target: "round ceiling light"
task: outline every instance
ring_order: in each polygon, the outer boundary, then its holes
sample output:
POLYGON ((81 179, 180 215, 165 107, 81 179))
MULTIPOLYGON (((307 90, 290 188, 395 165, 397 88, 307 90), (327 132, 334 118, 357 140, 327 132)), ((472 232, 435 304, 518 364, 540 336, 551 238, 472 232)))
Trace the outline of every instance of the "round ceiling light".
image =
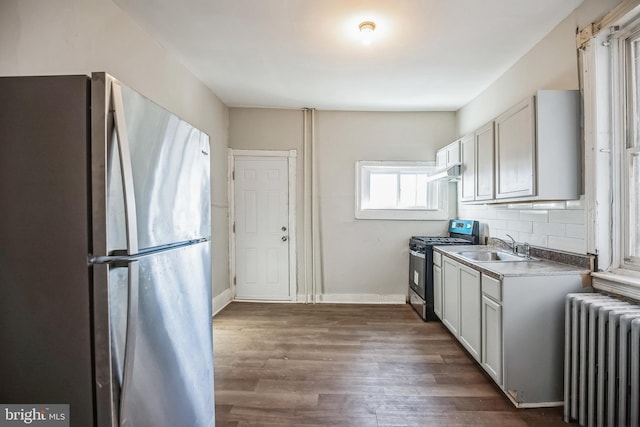
POLYGON ((371 43, 376 26, 374 22, 370 21, 364 21, 359 24, 359 28, 363 44, 368 45, 371 43))
POLYGON ((375 23, 371 21, 364 21, 359 24, 359 28, 361 32, 368 32, 372 33, 375 29, 375 23))

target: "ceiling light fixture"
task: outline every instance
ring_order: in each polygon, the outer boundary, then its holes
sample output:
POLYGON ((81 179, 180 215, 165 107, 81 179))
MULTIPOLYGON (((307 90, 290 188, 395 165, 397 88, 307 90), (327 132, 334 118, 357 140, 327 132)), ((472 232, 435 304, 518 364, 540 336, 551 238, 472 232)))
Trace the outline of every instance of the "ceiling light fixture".
POLYGON ((368 45, 371 43, 376 26, 374 22, 370 21, 364 21, 359 24, 359 28, 363 44, 368 45))

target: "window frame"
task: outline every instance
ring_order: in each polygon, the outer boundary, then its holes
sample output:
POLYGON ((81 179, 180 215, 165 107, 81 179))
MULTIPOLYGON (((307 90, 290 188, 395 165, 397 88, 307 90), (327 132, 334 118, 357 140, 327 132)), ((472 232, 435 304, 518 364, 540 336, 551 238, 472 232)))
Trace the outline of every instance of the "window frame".
POLYGON ((584 98, 585 178, 585 199, 587 203, 587 236, 588 250, 597 255, 597 271, 592 272, 592 286, 597 290, 640 300, 640 265, 627 257, 629 240, 626 235, 629 228, 627 210, 629 195, 628 180, 630 176, 626 151, 628 140, 629 105, 630 97, 627 89, 629 72, 626 55, 626 40, 640 29, 640 0, 625 2, 605 15, 598 23, 590 24, 579 33, 577 38, 581 71, 580 85, 584 98))
MULTIPOLYGON (((613 160, 612 165, 614 194, 619 194, 619 203, 614 206, 614 215, 615 233, 620 237, 618 246, 613 248, 617 268, 640 272, 640 256, 631 256, 631 250, 631 218, 633 214, 630 201, 640 196, 631 194, 632 169, 631 165, 634 155, 640 155, 640 144, 634 145, 640 135, 640 128, 635 118, 640 112, 638 95, 640 94, 640 79, 633 63, 633 41, 640 43, 640 14, 623 24, 612 34, 609 40, 611 44, 612 84, 612 119, 618 131, 613 135, 617 135, 613 142, 613 160)), ((640 50, 635 57, 640 60, 640 50)), ((640 212, 635 212, 635 217, 639 216, 640 212)))
POLYGON ((451 196, 451 189, 447 182, 441 180, 433 184, 437 186, 437 208, 433 209, 406 208, 386 209, 379 209, 365 208, 363 203, 365 194, 369 194, 369 185, 367 169, 384 168, 391 171, 395 168, 400 175, 402 170, 416 172, 424 169, 428 176, 437 170, 435 161, 370 161, 360 160, 355 162, 355 219, 397 220, 448 220, 452 211, 451 201, 456 198, 451 196))
POLYGON ((640 15, 625 27, 625 37, 623 46, 626 77, 624 81, 625 85, 625 138, 622 142, 621 147, 622 162, 621 169, 623 173, 622 198, 623 202, 621 208, 623 216, 621 235, 625 237, 621 253, 621 267, 628 269, 640 271, 640 253, 633 255, 631 247, 634 243, 637 248, 638 242, 632 241, 632 234, 635 229, 631 225, 633 217, 640 218, 640 212, 631 212, 632 206, 631 201, 637 201, 640 194, 632 194, 631 190, 633 177, 632 163, 634 159, 640 156, 640 127, 638 120, 640 112, 640 68, 634 60, 640 60, 640 15), (633 44, 636 43, 635 59, 633 44))

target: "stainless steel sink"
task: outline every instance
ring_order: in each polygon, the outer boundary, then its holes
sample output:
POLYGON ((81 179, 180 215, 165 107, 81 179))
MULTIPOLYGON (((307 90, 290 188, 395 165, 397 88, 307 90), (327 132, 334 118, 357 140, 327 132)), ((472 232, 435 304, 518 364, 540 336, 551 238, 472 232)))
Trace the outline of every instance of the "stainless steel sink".
POLYGON ((486 262, 507 261, 511 262, 516 261, 534 261, 538 259, 528 257, 524 257, 516 255, 511 253, 500 251, 465 251, 463 252, 457 252, 458 255, 471 260, 479 262, 486 262))

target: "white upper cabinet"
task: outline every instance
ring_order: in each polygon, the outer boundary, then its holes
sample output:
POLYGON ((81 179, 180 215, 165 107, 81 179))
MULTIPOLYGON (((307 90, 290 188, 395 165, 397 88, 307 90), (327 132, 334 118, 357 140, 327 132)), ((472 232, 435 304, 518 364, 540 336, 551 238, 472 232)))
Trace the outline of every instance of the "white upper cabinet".
POLYGON ((494 198, 494 122, 489 122, 480 128, 474 133, 475 147, 476 178, 475 193, 475 200, 490 200, 494 198))
POLYGON ((472 143, 466 145, 463 137, 461 145, 463 167, 460 200, 464 202, 480 201, 485 202, 537 201, 554 200, 575 200, 581 196, 580 104, 579 92, 574 90, 542 90, 509 109, 491 122, 476 130, 472 143))
POLYGON ((461 181, 459 189, 461 201, 479 201, 492 200, 494 197, 494 127, 493 120, 475 131, 474 133, 464 137, 461 140, 461 161, 462 165, 461 176, 461 181))
POLYGON ((459 186, 459 196, 461 201, 471 201, 475 200, 476 177, 475 164, 475 146, 474 135, 471 134, 464 137, 460 140, 460 148, 462 168, 461 171, 461 180, 459 186))
POLYGON ((457 140, 437 151, 436 156, 436 165, 438 169, 444 169, 454 165, 460 163, 460 140, 457 140))
POLYGON ((496 190, 495 199, 500 200, 569 200, 580 198, 580 175, 581 160, 580 147, 580 107, 578 91, 568 90, 540 90, 536 95, 525 100, 510 109, 495 119, 495 170, 496 190))
POLYGON ((534 97, 530 97, 501 115, 495 120, 496 188, 496 198, 507 198, 529 196, 535 195, 535 106, 534 97))
POLYGON ((437 169, 443 169, 446 167, 447 161, 447 153, 445 149, 444 148, 439 150, 438 150, 436 154, 436 165, 437 169))

